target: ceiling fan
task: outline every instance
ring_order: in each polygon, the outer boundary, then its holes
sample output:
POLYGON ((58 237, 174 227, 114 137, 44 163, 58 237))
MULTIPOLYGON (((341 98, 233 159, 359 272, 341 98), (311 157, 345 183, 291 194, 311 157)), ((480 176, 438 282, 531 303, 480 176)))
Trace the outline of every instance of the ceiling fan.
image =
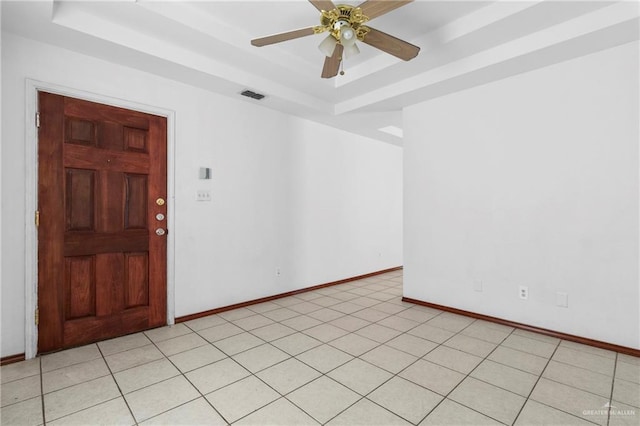
POLYGON ((321 12, 320 25, 281 33, 252 40, 251 44, 259 47, 320 33, 328 32, 329 34, 318 47, 326 56, 321 78, 332 78, 338 74, 343 57, 349 57, 359 53, 358 46, 354 43, 358 40, 406 61, 416 57, 419 51, 419 47, 363 24, 373 19, 411 2, 414 0, 368 0, 357 6, 343 5, 335 6, 331 0, 308 0, 321 12))

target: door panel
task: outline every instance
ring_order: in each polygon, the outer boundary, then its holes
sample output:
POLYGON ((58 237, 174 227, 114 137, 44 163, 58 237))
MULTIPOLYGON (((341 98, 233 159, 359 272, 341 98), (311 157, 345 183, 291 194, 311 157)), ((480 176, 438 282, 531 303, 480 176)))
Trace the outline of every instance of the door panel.
POLYGON ((124 174, 125 184, 124 229, 128 230, 133 229, 147 229, 147 209, 148 191, 147 176, 139 174, 124 174))
POLYGON ((149 296, 148 289, 148 255, 145 251, 140 253, 125 253, 126 272, 125 283, 125 308, 129 308, 147 305, 149 296))
POLYGON ((65 294, 66 298, 65 315, 65 320, 71 320, 96 315, 96 296, 95 298, 96 279, 95 256, 76 256, 65 258, 65 294))
POLYGON ((39 96, 40 121, 39 138, 39 184, 38 197, 40 215, 38 292, 40 316, 38 350, 44 352, 96 341, 166 324, 166 235, 157 236, 155 227, 165 227, 166 222, 155 221, 155 214, 162 213, 166 218, 166 203, 156 204, 156 198, 166 199, 166 118, 41 92, 39 96))
POLYGON ((66 221, 66 231, 95 231, 94 225, 96 212, 95 207, 95 185, 96 181, 95 177, 96 173, 94 170, 89 170, 66 168, 65 171, 66 175, 65 179, 66 183, 65 187, 66 221))

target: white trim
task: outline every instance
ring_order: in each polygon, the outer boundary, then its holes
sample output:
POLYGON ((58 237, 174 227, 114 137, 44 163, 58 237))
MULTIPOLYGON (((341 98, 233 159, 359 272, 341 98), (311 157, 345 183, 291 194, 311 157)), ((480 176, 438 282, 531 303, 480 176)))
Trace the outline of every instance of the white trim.
POLYGON ((34 313, 37 306, 38 249, 37 229, 34 223, 34 213, 38 207, 37 192, 38 184, 37 175, 38 167, 37 150, 38 144, 35 117, 37 110, 38 90, 52 93, 162 116, 167 118, 167 227, 169 231, 167 235, 167 324, 175 324, 175 173, 175 111, 159 107, 134 102, 27 78, 26 83, 25 156, 26 171, 25 210, 26 219, 25 238, 25 359, 35 358, 37 351, 38 330, 34 320, 34 313))
POLYGON ((37 265, 37 257, 38 247, 37 230, 34 223, 34 213, 37 209, 37 172, 38 168, 37 151, 37 133, 35 123, 35 116, 37 105, 37 88, 30 89, 31 82, 27 79, 26 94, 25 135, 25 214, 26 218, 25 223, 25 358, 30 359, 36 356, 37 350, 38 331, 34 321, 34 314, 37 307, 37 278, 38 274, 37 265))

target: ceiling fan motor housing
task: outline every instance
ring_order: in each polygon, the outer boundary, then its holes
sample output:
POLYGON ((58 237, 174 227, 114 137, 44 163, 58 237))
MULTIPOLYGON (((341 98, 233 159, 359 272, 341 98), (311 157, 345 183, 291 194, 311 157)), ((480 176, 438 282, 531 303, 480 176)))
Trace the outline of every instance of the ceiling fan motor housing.
POLYGON ((342 39, 341 29, 345 26, 350 27, 354 32, 357 39, 361 41, 363 40, 369 30, 368 28, 362 25, 370 19, 362 13, 361 8, 347 5, 337 5, 335 9, 328 11, 322 11, 321 16, 321 24, 337 41, 341 41, 342 39))

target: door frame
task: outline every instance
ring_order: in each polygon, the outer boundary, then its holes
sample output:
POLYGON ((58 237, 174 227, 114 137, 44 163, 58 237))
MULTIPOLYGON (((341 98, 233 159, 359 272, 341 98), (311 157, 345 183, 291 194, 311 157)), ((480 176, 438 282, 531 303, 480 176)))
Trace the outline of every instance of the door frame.
POLYGON ((38 91, 51 93, 161 116, 167 119, 167 226, 167 284, 167 324, 171 325, 175 323, 175 149, 175 111, 160 107, 139 103, 82 90, 27 78, 25 94, 25 162, 26 166, 25 181, 25 331, 25 359, 31 359, 37 355, 38 327, 35 323, 35 313, 38 306, 38 230, 33 219, 38 205, 38 133, 35 121, 38 103, 38 91))

